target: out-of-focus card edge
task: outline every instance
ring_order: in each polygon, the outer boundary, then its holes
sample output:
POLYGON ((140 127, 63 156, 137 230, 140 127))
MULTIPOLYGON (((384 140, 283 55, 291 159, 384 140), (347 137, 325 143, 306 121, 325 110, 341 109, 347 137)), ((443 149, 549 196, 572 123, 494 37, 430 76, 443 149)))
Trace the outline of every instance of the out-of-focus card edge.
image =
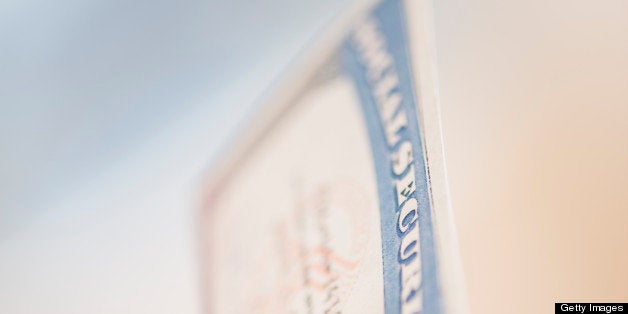
POLYGON ((295 67, 290 67, 280 79, 269 87, 270 94, 263 95, 259 108, 243 128, 216 161, 212 163, 201 183, 196 202, 199 208, 197 221, 198 247, 200 259, 200 289, 203 313, 210 313, 211 300, 209 294, 210 287, 207 286, 210 278, 209 269, 209 231, 206 224, 214 213, 212 205, 221 192, 221 188, 228 184, 230 174, 237 168, 238 164, 244 161, 248 152, 252 151, 271 129, 275 123, 293 105, 292 100, 294 100, 320 68, 333 55, 354 26, 359 21, 380 1, 376 0, 362 0, 355 3, 332 21, 331 25, 323 30, 318 37, 313 40, 312 44, 306 46, 302 54, 298 55, 295 67))
POLYGON ((336 51, 357 21, 368 14, 369 10, 379 1, 375 0, 359 1, 333 21, 331 26, 326 28, 314 42, 314 44, 308 46, 304 53, 298 57, 296 66, 289 69, 278 82, 268 89, 272 92, 262 99, 262 105, 248 124, 217 162, 213 163, 207 179, 203 188, 207 197, 206 191, 214 191, 222 185, 223 179, 237 163, 244 159, 244 153, 253 148, 260 139, 272 128, 274 124, 292 104, 291 100, 295 99, 308 82, 336 51))
POLYGON ((449 191, 442 135, 436 64, 436 45, 433 28, 433 9, 431 0, 404 0, 409 46, 417 101, 418 116, 425 153, 425 163, 429 183, 431 207, 436 243, 436 250, 439 265, 444 309, 444 313, 469 313, 468 303, 464 278, 449 191))

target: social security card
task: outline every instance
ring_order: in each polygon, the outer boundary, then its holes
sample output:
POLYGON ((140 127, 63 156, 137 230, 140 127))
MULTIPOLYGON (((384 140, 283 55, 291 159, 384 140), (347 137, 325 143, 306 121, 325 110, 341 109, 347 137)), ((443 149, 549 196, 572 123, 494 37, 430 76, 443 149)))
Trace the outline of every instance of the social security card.
POLYGON ((463 313, 467 311, 448 199, 440 133, 430 21, 430 7, 427 1, 387 0, 375 3, 362 3, 331 27, 328 35, 320 39, 297 67, 275 89, 249 127, 215 168, 204 191, 204 203, 201 218, 204 285, 207 313, 463 313))

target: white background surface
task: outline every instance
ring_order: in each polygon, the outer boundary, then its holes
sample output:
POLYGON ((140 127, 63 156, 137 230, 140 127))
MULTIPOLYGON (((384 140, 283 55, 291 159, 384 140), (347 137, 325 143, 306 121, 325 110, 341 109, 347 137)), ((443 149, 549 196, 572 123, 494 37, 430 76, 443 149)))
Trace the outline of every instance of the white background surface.
MULTIPOLYGON (((194 212, 199 175, 273 79, 282 72, 314 34, 349 1, 229 1, 225 3, 189 1, 28 1, 0 2, 0 231, 0 313, 194 313, 199 311, 194 212)), ((628 9, 626 1, 446 1, 436 2, 436 29, 444 134, 453 201, 472 308, 479 313, 538 313, 551 311, 554 302, 565 300, 626 300, 628 219, 628 122, 628 9)))
POLYGON ((466 272, 472 308, 477 313, 551 313, 554 301, 628 301, 628 227, 628 193, 628 74, 628 1, 437 1, 436 33, 438 44, 444 134, 453 204, 457 219, 464 268, 466 272))

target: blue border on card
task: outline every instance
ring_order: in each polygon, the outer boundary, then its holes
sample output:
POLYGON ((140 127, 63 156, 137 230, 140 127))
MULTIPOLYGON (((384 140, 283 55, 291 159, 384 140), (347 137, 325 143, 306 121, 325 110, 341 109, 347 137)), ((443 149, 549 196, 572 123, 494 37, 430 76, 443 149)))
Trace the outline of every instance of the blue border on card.
POLYGON ((399 257, 399 251, 402 235, 397 227, 398 211, 401 204, 397 204, 395 182, 402 176, 396 176, 391 167, 391 156, 405 139, 411 143, 414 159, 416 190, 410 196, 416 198, 418 205, 418 218, 421 270, 421 291, 423 296, 421 313, 441 313, 440 286, 438 276, 429 198, 428 184, 424 160, 424 154, 415 101, 415 95, 402 4, 400 0, 384 1, 375 7, 369 17, 377 26, 385 42, 384 47, 393 60, 393 68, 400 80, 396 89, 403 97, 399 110, 404 110, 407 117, 407 126, 398 133, 402 139, 391 148, 387 143, 384 128, 373 92, 374 88, 367 77, 367 67, 361 58, 359 50, 351 36, 345 42, 342 49, 343 69, 353 80, 359 95, 368 129, 378 182, 381 221, 385 312, 390 313, 401 313, 402 308, 401 291, 401 272, 402 262, 399 257))

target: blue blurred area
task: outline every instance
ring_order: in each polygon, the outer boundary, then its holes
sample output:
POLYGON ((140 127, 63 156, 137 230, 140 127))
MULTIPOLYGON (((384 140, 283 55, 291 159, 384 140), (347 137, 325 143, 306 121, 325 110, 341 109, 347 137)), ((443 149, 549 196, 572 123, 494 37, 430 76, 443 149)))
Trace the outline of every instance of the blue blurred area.
POLYGON ((52 1, 0 1, 0 279, 0 313, 197 313, 201 307, 201 279, 197 243, 198 212, 202 181, 212 161, 254 112, 263 94, 313 39, 350 1, 289 1, 285 0, 209 1, 133 1, 73 0, 52 1))
MULTIPOLYGON (((254 106, 255 100, 286 67, 317 31, 351 1, 270 1, 100 1, 2 1, 0 5, 0 238, 50 208, 51 204, 64 199, 90 184, 98 187, 99 177, 122 164, 135 151, 139 158, 157 165, 136 172, 124 171, 109 187, 124 192, 126 183, 167 167, 185 167, 185 156, 179 156, 180 164, 160 159, 160 151, 145 146, 174 147, 192 134, 210 134, 208 146, 215 147, 231 133, 254 106)), ((195 156, 201 160, 209 160, 211 156, 195 156)), ((200 145, 204 143, 192 141, 185 145, 200 145)), ((207 155, 216 153, 212 147, 207 155)))

